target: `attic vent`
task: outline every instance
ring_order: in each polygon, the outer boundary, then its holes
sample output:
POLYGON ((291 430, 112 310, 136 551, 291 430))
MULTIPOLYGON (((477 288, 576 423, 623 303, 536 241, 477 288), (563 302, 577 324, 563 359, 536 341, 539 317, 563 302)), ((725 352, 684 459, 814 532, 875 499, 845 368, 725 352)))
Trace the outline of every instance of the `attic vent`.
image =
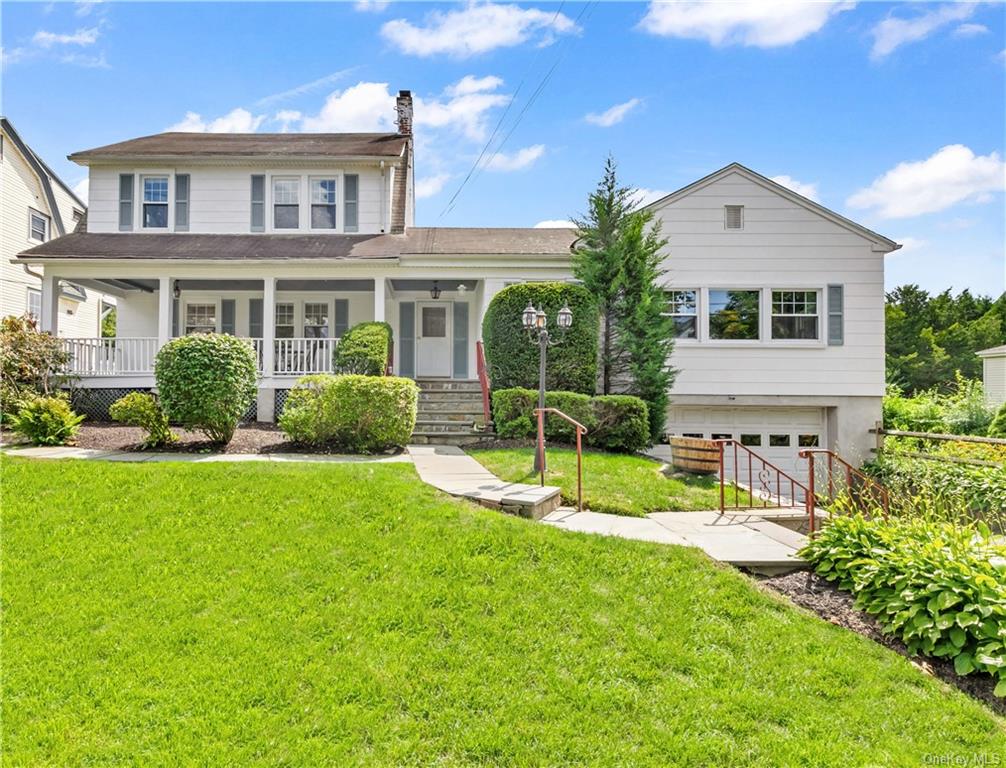
POLYGON ((736 205, 728 205, 724 207, 724 221, 725 229, 731 230, 732 229, 736 230, 743 229, 743 216, 744 206, 736 205))

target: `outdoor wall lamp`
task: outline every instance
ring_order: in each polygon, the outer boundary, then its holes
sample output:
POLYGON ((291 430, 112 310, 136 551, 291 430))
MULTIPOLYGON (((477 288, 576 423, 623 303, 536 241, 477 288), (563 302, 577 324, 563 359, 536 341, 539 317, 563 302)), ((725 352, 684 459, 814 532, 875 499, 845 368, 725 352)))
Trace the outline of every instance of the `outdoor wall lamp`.
POLYGON ((178 280, 174 280, 173 287, 172 291, 174 299, 179 299, 181 294, 180 284, 178 280))
POLYGON ((430 291, 430 295, 433 300, 436 300, 440 298, 442 292, 439 286, 439 281, 435 280, 434 279, 433 286, 430 291))

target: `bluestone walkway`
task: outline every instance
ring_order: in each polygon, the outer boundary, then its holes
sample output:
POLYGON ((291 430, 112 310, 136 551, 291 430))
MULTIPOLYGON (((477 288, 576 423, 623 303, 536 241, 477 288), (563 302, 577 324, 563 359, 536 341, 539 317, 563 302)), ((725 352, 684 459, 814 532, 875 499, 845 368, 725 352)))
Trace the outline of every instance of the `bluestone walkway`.
POLYGON ((272 462, 279 463, 302 462, 329 463, 382 463, 409 462, 410 458, 406 454, 370 456, 331 454, 274 453, 268 454, 232 454, 138 451, 87 449, 68 446, 47 447, 4 447, 4 455, 43 459, 91 459, 134 463, 165 462, 207 463, 218 462, 272 462))

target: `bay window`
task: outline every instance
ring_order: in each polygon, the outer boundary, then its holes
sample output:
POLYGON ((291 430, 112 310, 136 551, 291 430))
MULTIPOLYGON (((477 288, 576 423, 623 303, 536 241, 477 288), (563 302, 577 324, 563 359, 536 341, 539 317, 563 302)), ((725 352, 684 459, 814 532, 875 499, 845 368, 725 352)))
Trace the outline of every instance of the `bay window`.
POLYGON ((710 338, 716 340, 756 340, 760 339, 759 326, 759 315, 760 291, 752 290, 710 289, 709 294, 709 306, 708 313, 710 338))
POLYGON ((773 340, 817 340, 819 336, 818 292, 813 290, 772 290, 772 301, 771 331, 773 340))

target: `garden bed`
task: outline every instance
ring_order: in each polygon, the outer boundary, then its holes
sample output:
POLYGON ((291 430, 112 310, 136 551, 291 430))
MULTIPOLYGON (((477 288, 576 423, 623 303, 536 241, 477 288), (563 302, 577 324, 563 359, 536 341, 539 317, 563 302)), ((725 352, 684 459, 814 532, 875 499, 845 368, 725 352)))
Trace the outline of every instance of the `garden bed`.
POLYGON ((878 622, 869 615, 854 607, 854 597, 818 575, 807 571, 797 571, 786 575, 762 578, 761 583, 772 590, 788 597, 792 602, 814 613, 830 623, 849 629, 905 656, 921 670, 944 681, 983 703, 997 713, 1006 715, 1006 699, 994 697, 995 680, 989 675, 975 673, 963 676, 957 674, 952 660, 911 655, 904 644, 895 637, 883 633, 878 622))

